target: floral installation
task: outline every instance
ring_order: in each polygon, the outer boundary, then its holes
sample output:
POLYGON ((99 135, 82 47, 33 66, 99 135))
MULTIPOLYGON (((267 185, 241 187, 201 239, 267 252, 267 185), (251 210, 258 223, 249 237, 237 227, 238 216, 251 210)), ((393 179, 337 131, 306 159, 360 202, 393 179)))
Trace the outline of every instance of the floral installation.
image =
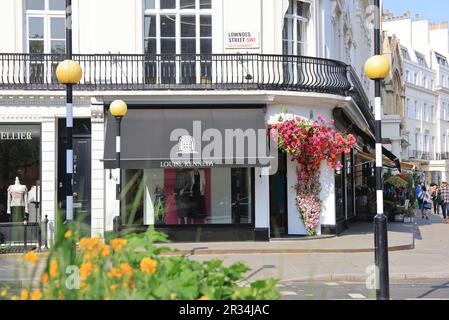
POLYGON ((278 146, 281 151, 291 155, 293 161, 298 162, 297 172, 296 197, 296 205, 309 235, 316 235, 316 228, 319 223, 321 211, 321 202, 319 197, 321 189, 320 180, 320 172, 321 164, 326 161, 328 166, 336 170, 343 168, 340 160, 343 153, 349 153, 356 140, 352 134, 345 134, 339 132, 333 128, 334 120, 331 120, 329 126, 321 116, 317 116, 317 120, 313 120, 290 114, 282 113, 274 119, 270 119, 270 134, 273 140, 278 143, 278 146))

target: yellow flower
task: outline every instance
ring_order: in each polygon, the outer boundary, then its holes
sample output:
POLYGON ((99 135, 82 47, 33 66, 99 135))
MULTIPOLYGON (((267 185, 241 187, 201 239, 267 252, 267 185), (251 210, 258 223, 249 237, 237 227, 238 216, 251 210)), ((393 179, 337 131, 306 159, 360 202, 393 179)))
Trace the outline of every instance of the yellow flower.
POLYGON ((107 245, 106 244, 103 248, 102 252, 101 253, 102 256, 105 257, 110 255, 110 247, 107 245))
POLYGON ((33 251, 29 251, 23 258, 23 259, 33 264, 37 264, 38 260, 39 262, 39 258, 38 255, 33 251))
POLYGON ((202 297, 197 300, 210 300, 208 297, 203 295, 202 297))
POLYGON ((81 281, 80 284, 80 289, 84 291, 87 291, 88 287, 88 285, 85 281, 81 281))
POLYGON ((42 292, 38 289, 36 290, 30 294, 30 299, 33 300, 41 300, 42 298, 42 292))
POLYGON ((65 298, 63 293, 61 292, 58 297, 57 299, 60 300, 64 300, 64 298, 65 298))
POLYGON ((110 286, 110 290, 113 291, 117 290, 119 286, 118 284, 113 284, 110 286))
POLYGON ((66 239, 71 237, 73 233, 72 232, 71 230, 68 230, 65 234, 64 236, 66 239))
POLYGON ((111 278, 120 278, 122 275, 119 269, 114 267, 112 268, 111 269, 109 273, 108 271, 108 277, 111 278))
POLYGON ((14 294, 11 298, 11 300, 19 300, 20 299, 19 296, 15 295, 14 294))
POLYGON ((171 299, 174 300, 176 299, 177 294, 175 293, 171 293, 170 296, 171 299))
POLYGON ((157 266, 157 261, 154 260, 148 257, 145 257, 140 263, 140 269, 143 273, 152 274, 156 272, 157 266))
POLYGON ((112 239, 110 242, 112 246, 115 251, 120 252, 127 243, 127 241, 126 239, 122 239, 118 238, 116 239, 112 239))
POLYGON ((50 267, 50 276, 53 278, 57 277, 59 272, 58 268, 58 264, 56 260, 52 259, 54 260, 51 260, 50 267))
POLYGON ((120 269, 121 273, 125 276, 131 277, 133 274, 133 268, 127 263, 121 263, 120 265, 120 269))
POLYGON ((1 293, 0 295, 2 298, 6 297, 7 293, 8 293, 8 289, 6 288, 4 288, 1 293))
POLYGON ((236 296, 234 297, 239 297, 241 293, 240 292, 239 290, 236 290, 234 294, 236 296))
POLYGON ((86 279, 92 272, 94 268, 94 265, 92 263, 88 262, 86 263, 81 264, 80 269, 80 277, 86 279))
POLYGON ((48 278, 48 273, 46 272, 42 274, 41 278, 41 282, 44 284, 46 284, 48 282, 49 276, 48 278))
POLYGON ((28 298, 28 291, 26 290, 22 290, 20 299, 23 300, 27 300, 28 298))

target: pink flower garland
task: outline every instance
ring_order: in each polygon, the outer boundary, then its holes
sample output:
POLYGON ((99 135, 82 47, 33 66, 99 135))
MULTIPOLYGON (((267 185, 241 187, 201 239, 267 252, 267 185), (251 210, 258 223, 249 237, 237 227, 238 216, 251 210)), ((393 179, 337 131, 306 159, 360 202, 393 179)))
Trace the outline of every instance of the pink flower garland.
MULTIPOLYGON (((321 189, 319 180, 321 163, 326 160, 329 166, 337 170, 343 168, 340 160, 343 153, 349 153, 352 147, 357 142, 352 134, 342 134, 326 124, 326 122, 321 116, 317 116, 318 121, 297 117, 293 120, 282 121, 272 125, 271 136, 278 143, 279 149, 292 156, 292 161, 297 161, 299 165, 297 172, 296 199, 296 203, 302 219, 309 235, 316 235, 315 229, 319 222, 321 210, 321 202, 319 197, 321 189)), ((331 124, 334 123, 332 119, 331 124)))

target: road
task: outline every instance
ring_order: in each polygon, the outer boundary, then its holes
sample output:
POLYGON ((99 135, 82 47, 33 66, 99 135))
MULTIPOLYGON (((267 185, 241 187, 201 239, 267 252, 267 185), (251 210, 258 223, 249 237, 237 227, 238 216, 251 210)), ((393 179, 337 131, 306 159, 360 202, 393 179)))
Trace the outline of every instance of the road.
MULTIPOLYGON (((334 282, 326 281, 315 281, 311 282, 297 281, 286 281, 280 283, 279 289, 283 295, 283 300, 338 300, 342 299, 346 300, 375 299, 375 291, 368 289, 365 283, 359 282, 350 282, 338 281, 334 282)), ((395 300, 422 299, 440 299, 449 300, 449 279, 443 279, 439 280, 433 279, 414 279, 412 280, 406 280, 394 281, 390 283, 390 299, 395 300)))

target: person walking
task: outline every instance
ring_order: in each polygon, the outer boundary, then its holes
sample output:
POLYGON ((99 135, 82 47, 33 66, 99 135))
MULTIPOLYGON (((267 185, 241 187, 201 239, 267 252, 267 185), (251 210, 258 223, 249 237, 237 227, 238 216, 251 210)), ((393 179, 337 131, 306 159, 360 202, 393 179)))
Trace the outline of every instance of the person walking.
POLYGON ((418 207, 421 211, 422 209, 422 187, 419 183, 415 190, 415 199, 418 203, 418 207))
POLYGON ((422 200, 422 204, 421 209, 422 219, 424 219, 428 220, 428 214, 431 210, 432 208, 432 204, 430 195, 425 186, 423 186, 422 189, 420 196, 422 200))
POLYGON ((439 191, 439 196, 441 200, 442 204, 442 209, 443 218, 445 223, 448 223, 447 216, 447 215, 449 208, 449 188, 447 182, 448 181, 443 181, 442 184, 442 186, 439 191))
POLYGON ((432 183, 430 189, 430 195, 433 205, 433 210, 435 215, 437 215, 439 214, 439 210, 438 193, 438 185, 434 183, 432 183))

